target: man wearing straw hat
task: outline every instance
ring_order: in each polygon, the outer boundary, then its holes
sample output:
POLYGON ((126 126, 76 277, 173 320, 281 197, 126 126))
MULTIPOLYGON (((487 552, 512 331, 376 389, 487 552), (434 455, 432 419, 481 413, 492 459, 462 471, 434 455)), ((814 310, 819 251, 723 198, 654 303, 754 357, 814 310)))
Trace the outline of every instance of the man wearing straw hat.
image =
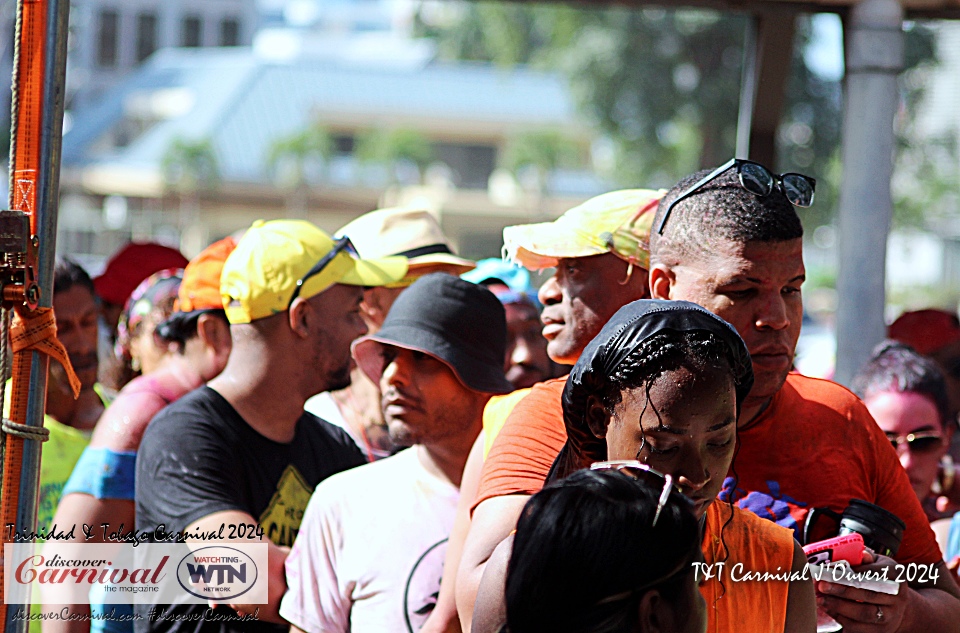
MULTIPOLYGON (((474 269, 474 262, 457 256, 434 216, 424 209, 385 208, 362 215, 338 230, 336 234, 349 237, 363 257, 375 258, 395 256, 407 257, 408 271, 403 279, 395 283, 365 289, 360 311, 371 335, 381 327, 390 308, 399 295, 418 278, 429 273, 441 272, 457 276, 474 269)), ((306 409, 319 417, 344 428, 371 461, 388 456, 393 448, 381 413, 379 389, 358 368, 351 371, 351 384, 346 389, 319 394, 307 402, 306 409)))

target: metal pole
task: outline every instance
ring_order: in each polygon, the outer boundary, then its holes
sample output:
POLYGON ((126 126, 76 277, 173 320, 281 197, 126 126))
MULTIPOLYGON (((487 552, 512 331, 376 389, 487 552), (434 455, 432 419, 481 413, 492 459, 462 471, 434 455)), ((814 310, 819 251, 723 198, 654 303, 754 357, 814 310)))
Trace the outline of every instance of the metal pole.
MULTIPOLYGON (((40 307, 51 307, 56 248, 56 232, 59 198, 59 178, 61 157, 69 8, 69 0, 48 0, 44 74, 44 98, 42 112, 42 135, 40 141, 40 170, 37 176, 36 230, 39 241, 38 266, 38 281, 41 292, 40 307)), ((24 443, 16 523, 18 528, 32 532, 36 530, 36 507, 42 443, 28 439, 24 443)), ((48 357, 31 351, 29 391, 26 414, 27 425, 42 426, 46 395, 48 357)), ((26 633, 29 622, 13 620, 18 608, 11 604, 7 611, 4 629, 5 633, 26 633)))
POLYGON ((744 39, 743 62, 736 142, 736 156, 740 158, 750 158, 750 144, 754 111, 757 89, 758 75, 760 71, 759 30, 759 16, 751 14, 748 19, 745 29, 744 39))
POLYGON ((788 10, 765 10, 752 15, 746 28, 737 135, 736 156, 740 158, 750 158, 773 168, 777 166, 776 138, 786 100, 786 91, 792 52, 792 47, 783 44, 794 40, 796 15, 788 10))
POLYGON ((893 168, 894 134, 893 124, 898 104, 897 76, 903 66, 903 9, 896 0, 863 0, 851 10, 846 43, 846 93, 843 136, 842 179, 839 206, 839 259, 837 329, 838 340, 836 378, 840 383, 848 383, 867 359, 872 348, 885 337, 886 329, 884 320, 886 243, 892 216, 891 180, 893 168))

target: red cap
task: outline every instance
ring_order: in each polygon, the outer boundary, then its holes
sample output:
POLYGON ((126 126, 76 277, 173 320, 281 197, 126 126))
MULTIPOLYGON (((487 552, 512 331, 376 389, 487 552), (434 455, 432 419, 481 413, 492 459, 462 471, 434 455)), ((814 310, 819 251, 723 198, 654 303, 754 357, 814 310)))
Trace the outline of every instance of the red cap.
POLYGON ((957 315, 943 310, 933 309, 905 312, 891 324, 888 331, 889 338, 908 345, 922 355, 929 355, 960 339, 960 320, 957 315))
POLYGON ((178 250, 155 243, 142 243, 132 242, 122 249, 109 260, 103 273, 93 280, 96 293, 99 298, 106 302, 123 305, 131 294, 141 282, 152 274, 168 268, 184 268, 189 262, 178 250))

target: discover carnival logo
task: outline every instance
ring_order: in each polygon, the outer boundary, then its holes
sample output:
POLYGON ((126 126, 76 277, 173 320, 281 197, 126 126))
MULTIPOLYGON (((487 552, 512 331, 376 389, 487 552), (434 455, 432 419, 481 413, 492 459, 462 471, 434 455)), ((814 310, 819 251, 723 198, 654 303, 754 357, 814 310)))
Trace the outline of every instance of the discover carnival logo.
POLYGON ((258 568, 253 558, 239 549, 226 546, 206 546, 190 552, 179 563, 177 569, 177 579, 181 587, 193 596, 207 600, 228 601, 245 594, 253 588, 258 577, 258 568))
POLYGON ((3 550, 3 603, 22 604, 39 601, 30 597, 37 590, 44 604, 89 604, 92 599, 104 604, 205 604, 210 601, 230 601, 240 596, 253 605, 267 602, 267 575, 259 571, 267 569, 267 545, 239 543, 199 546, 195 543, 87 544, 48 542, 44 544, 23 543, 5 544, 3 550))

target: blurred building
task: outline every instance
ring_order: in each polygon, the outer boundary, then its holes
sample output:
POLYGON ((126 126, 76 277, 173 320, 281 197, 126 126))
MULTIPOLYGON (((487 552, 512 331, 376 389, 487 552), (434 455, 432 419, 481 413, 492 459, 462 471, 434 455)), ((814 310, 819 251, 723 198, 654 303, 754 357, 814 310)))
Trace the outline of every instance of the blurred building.
POLYGON ((71 107, 82 106, 98 99, 158 49, 173 47, 228 47, 249 45, 258 26, 259 19, 255 0, 72 0, 70 20, 70 49, 68 57, 68 97, 71 107))
POLYGON ((473 64, 433 62, 431 46, 386 34, 316 39, 277 32, 261 36, 254 47, 221 49, 178 48, 158 51, 138 70, 93 105, 77 109, 64 140, 59 250, 87 259, 106 255, 131 238, 176 242, 190 255, 208 242, 249 225, 256 218, 303 216, 331 231, 364 212, 389 204, 418 204, 433 210, 464 256, 499 255, 503 225, 552 218, 582 200, 610 188, 592 170, 595 141, 576 113, 565 80, 557 74, 473 64))

